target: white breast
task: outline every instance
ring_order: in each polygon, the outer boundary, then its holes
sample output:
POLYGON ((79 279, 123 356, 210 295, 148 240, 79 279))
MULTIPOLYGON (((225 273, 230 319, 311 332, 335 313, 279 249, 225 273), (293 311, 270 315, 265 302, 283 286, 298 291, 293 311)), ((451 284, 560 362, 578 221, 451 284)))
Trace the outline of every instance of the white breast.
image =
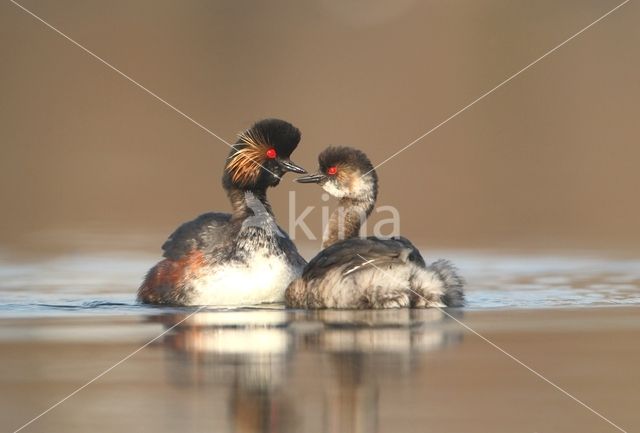
POLYGON ((279 302, 284 301, 284 292, 289 283, 301 274, 302 269, 296 269, 289 263, 283 255, 268 255, 265 251, 261 250, 256 252, 250 260, 243 264, 229 264, 205 270, 193 286, 195 294, 190 301, 190 305, 204 305, 235 306, 279 302))

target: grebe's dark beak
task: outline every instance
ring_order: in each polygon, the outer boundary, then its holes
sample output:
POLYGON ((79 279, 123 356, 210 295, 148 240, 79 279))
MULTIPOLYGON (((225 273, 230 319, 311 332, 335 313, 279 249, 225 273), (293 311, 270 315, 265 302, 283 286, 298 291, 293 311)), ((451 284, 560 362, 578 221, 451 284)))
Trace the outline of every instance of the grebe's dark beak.
POLYGON ((284 170, 296 173, 300 173, 303 174, 308 172, 303 168, 294 163, 289 159, 288 158, 284 159, 284 158, 279 160, 280 165, 284 170))
POLYGON ((297 182, 302 183, 320 183, 326 179, 326 175, 322 173, 317 173, 315 174, 311 174, 306 176, 302 176, 295 179, 297 182))

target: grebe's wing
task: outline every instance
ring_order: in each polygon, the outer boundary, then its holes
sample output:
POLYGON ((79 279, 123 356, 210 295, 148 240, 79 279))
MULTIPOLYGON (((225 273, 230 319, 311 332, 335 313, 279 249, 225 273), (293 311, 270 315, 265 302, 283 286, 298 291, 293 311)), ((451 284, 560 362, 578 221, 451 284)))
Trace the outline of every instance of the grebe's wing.
POLYGON ((164 253, 164 257, 173 260, 177 260, 195 250, 199 250, 204 249, 213 245, 222 245, 227 241, 230 235, 229 227, 231 215, 224 213, 217 213, 211 212, 200 215, 195 219, 185 223, 180 226, 173 232, 162 246, 164 253))
MULTIPOLYGON (((393 241, 400 243, 407 248, 411 250, 410 256, 410 261, 414 261, 417 264, 423 267, 427 265, 426 264, 419 250, 413 244, 413 243, 406 238, 401 236, 395 236, 397 237, 392 237, 386 240, 393 241)), ((373 236, 366 239, 380 239, 373 236)))
POLYGON ((419 265, 424 266, 424 262, 419 252, 408 240, 401 238, 382 239, 373 237, 363 239, 349 239, 334 244, 322 251, 311 260, 305 269, 302 278, 308 281, 317 278, 323 278, 330 270, 342 269, 344 277, 369 267, 384 267, 389 264, 398 263, 414 262, 419 265))

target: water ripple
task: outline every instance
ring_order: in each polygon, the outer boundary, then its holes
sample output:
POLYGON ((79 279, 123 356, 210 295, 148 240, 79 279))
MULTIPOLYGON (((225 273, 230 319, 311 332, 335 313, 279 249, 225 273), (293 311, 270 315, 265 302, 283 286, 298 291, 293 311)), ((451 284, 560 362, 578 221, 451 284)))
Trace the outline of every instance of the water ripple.
MULTIPOLYGON (((467 309, 587 307, 640 304, 640 260, 614 260, 588 256, 504 255, 453 251, 427 255, 427 260, 446 256, 456 262, 467 281, 467 309)), ((168 309, 141 305, 135 301, 135 293, 142 276, 154 259, 146 256, 124 257, 120 254, 109 255, 102 254, 91 256, 70 256, 35 262, 3 262, 0 266, 0 316, 13 316, 123 314, 155 315, 168 309)))

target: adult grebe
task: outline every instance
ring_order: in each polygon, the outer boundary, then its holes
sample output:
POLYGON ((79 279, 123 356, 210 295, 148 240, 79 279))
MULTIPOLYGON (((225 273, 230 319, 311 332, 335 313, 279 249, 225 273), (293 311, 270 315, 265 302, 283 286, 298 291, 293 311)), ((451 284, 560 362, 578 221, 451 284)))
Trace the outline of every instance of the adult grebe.
POLYGON ((222 183, 232 204, 232 213, 207 213, 181 225, 162 246, 165 258, 150 269, 138 291, 138 300, 144 303, 178 305, 242 305, 282 301, 287 285, 302 272, 305 262, 288 236, 276 223, 266 196, 266 188, 278 185, 285 172, 306 173, 288 158, 300 142, 300 131, 288 122, 276 119, 265 119, 240 134, 226 161, 222 183))
POLYGON ((418 249, 404 237, 384 239, 374 237, 358 238, 361 225, 374 207, 378 190, 377 174, 367 156, 359 150, 346 147, 330 147, 319 155, 319 173, 301 177, 296 180, 303 183, 318 183, 330 194, 340 199, 338 208, 332 214, 323 237, 323 250, 308 263, 301 276, 290 283, 285 295, 285 302, 288 307, 303 308, 346 308, 357 309, 380 308, 462 306, 464 301, 463 280, 449 261, 443 259, 427 266, 418 249))

